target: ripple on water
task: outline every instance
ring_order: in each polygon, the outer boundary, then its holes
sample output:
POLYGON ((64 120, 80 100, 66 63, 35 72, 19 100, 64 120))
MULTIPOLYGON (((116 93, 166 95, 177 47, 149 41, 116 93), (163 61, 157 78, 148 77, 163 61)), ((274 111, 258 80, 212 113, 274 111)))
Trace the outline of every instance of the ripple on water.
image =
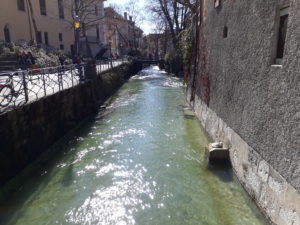
POLYGON ((179 88, 183 87, 185 85, 181 82, 178 82, 178 80, 174 78, 170 78, 166 80, 163 84, 164 87, 179 88))
POLYGON ((122 144, 125 137, 126 138, 128 136, 132 136, 145 137, 146 135, 146 134, 145 130, 132 128, 131 128, 121 131, 115 133, 107 136, 103 142, 103 148, 107 148, 115 144, 122 144))
MULTIPOLYGON (((104 166, 97 172, 97 176, 104 176, 108 173, 113 173, 113 185, 105 188, 95 190, 92 194, 85 199, 83 199, 80 207, 73 208, 66 213, 67 222, 84 225, 89 224, 137 224, 134 218, 134 214, 140 209, 151 208, 151 204, 143 202, 147 199, 153 200, 155 198, 155 194, 153 191, 153 187, 157 186, 155 182, 146 182, 144 178, 145 174, 147 171, 142 165, 138 165, 133 169, 127 169, 126 167, 114 164, 109 164, 104 166)), ((163 203, 159 203, 158 208, 163 207, 163 203)))
POLYGON ((128 95, 118 97, 114 102, 107 107, 108 111, 110 109, 115 109, 121 107, 128 106, 130 103, 135 102, 138 96, 138 94, 126 94, 128 95))

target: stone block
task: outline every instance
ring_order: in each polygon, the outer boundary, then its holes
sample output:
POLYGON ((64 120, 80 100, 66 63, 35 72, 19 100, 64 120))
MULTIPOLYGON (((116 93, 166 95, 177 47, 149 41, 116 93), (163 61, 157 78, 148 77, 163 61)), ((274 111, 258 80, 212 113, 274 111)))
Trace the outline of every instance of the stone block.
POLYGON ((283 206, 283 207, 280 208, 279 213, 280 219, 282 219, 283 220, 285 224, 294 225, 300 225, 300 219, 296 211, 292 209, 288 208, 287 208, 283 206))
POLYGON ((223 143, 211 143, 205 147, 205 156, 206 160, 210 163, 215 163, 213 162, 219 161, 230 162, 230 158, 229 149, 227 148, 223 148, 223 143))
POLYGON ((267 182, 269 174, 269 167, 266 161, 262 160, 263 161, 260 161, 258 169, 258 174, 262 180, 263 182, 267 182))

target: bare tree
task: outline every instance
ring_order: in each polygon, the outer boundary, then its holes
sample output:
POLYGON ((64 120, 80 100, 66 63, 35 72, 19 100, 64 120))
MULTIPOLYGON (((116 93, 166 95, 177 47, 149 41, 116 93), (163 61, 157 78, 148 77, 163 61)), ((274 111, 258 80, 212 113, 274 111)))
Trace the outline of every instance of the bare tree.
POLYGON ((65 8, 69 10, 71 12, 73 21, 69 21, 73 26, 76 16, 79 18, 82 25, 83 32, 95 27, 95 25, 99 24, 104 18, 104 16, 100 14, 99 10, 97 7, 99 4, 99 0, 73 0, 69 1, 65 1, 65 8))
POLYGON ((145 17, 140 13, 142 10, 137 3, 133 0, 125 5, 119 6, 121 5, 110 5, 111 11, 105 11, 109 14, 106 15, 107 18, 111 18, 110 24, 112 25, 114 30, 111 36, 113 37, 117 32, 124 45, 128 48, 130 52, 133 51, 137 54, 139 46, 138 43, 141 36, 141 29, 137 26, 142 23, 145 17), (124 12, 127 15, 122 16, 124 12))
POLYGON ((29 19, 30 29, 31 41, 35 40, 37 36, 38 30, 34 14, 32 2, 31 0, 27 0, 26 2, 28 10, 28 15, 29 19), (34 32, 34 37, 31 30, 31 23, 33 24, 34 32))
MULTIPOLYGON (((142 24, 145 19, 145 16, 140 12, 143 12, 143 9, 138 5, 136 0, 130 0, 129 2, 122 7, 115 6, 115 10, 121 14, 124 12, 126 12, 129 18, 129 22, 131 27, 133 28, 132 33, 133 37, 133 41, 134 43, 132 47, 131 47, 129 43, 129 45, 132 51, 132 48, 133 47, 136 52, 138 48, 137 43, 137 30, 139 29, 138 27, 142 24)), ((128 33, 127 35, 123 33, 122 32, 120 28, 121 27, 116 27, 116 28, 120 35, 122 39, 126 39, 128 40, 124 42, 128 42, 131 38, 125 36, 128 36, 128 33)))
POLYGON ((74 23, 76 19, 80 20, 81 27, 80 28, 75 30, 75 53, 78 54, 80 50, 78 50, 82 47, 80 43, 80 36, 85 38, 85 42, 84 46, 86 47, 88 56, 91 56, 91 49, 88 40, 86 36, 87 32, 92 29, 97 29, 97 28, 104 18, 104 16, 99 10, 99 3, 102 1, 96 0, 64 0, 64 8, 67 9, 72 16, 72 20, 68 21, 69 23, 71 28, 74 28, 74 23))
POLYGON ((154 17, 159 18, 164 21, 167 26, 166 29, 170 34, 172 39, 172 41, 174 48, 178 47, 179 38, 178 36, 180 32, 186 28, 186 23, 189 13, 193 10, 195 10, 195 6, 189 1, 191 0, 154 0, 156 1, 152 2, 150 8, 153 13, 154 17))
POLYGON ((193 23, 193 18, 197 11, 196 0, 155 0, 151 2, 150 8, 152 12, 154 18, 162 21, 165 26, 165 30, 164 32, 166 40, 166 43, 171 42, 173 46, 173 49, 169 49, 166 53, 165 58, 168 63, 170 67, 170 71, 178 74, 178 73, 183 71, 183 62, 186 55, 187 47, 186 49, 186 45, 191 43, 186 43, 186 41, 191 41, 183 36, 187 36, 189 30, 190 30, 193 23))
POLYGON ((179 4, 184 5, 186 7, 194 13, 196 13, 197 8, 196 3, 196 1, 186 0, 176 0, 179 4))

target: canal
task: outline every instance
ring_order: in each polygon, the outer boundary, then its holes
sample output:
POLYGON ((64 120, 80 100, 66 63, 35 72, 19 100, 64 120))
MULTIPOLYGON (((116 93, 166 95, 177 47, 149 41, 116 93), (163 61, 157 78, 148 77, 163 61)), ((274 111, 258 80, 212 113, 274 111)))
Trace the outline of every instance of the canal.
POLYGON ((143 70, 140 74, 133 77, 111 98, 97 115, 87 120, 77 129, 63 139, 22 173, 0 193, 0 225, 52 225, 61 224, 96 225, 101 224, 122 225, 130 224, 148 225, 262 225, 267 223, 258 209, 250 199, 237 181, 235 176, 230 168, 222 168, 208 167, 204 160, 204 146, 209 143, 209 139, 195 118, 189 111, 185 98, 182 80, 172 77, 153 66, 143 70))

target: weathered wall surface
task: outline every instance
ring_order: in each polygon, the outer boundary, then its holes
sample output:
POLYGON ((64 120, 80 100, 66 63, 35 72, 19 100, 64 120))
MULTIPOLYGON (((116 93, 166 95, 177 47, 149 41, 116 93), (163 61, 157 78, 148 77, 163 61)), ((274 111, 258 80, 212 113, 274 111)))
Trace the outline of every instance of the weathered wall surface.
POLYGON ((98 110, 100 104, 110 96, 132 75, 136 74, 141 68, 140 63, 133 63, 120 66, 97 76, 95 80, 87 82, 53 95, 44 98, 37 101, 14 110, 0 116, 0 185, 2 185, 34 160, 38 156, 47 149, 70 130, 75 127, 85 118, 98 110))
POLYGON ((232 147, 233 151, 232 156, 233 164, 238 176, 246 188, 275 223, 290 225, 300 224, 300 202, 299 198, 300 188, 300 59, 300 12, 300 2, 296 0, 276 0, 252 1, 242 0, 238 1, 228 0, 222 0, 220 8, 214 9, 214 1, 206 1, 206 7, 203 11, 203 17, 199 38, 198 70, 195 79, 196 90, 192 92, 192 82, 189 86, 189 100, 191 99, 199 118, 212 136, 218 140, 224 141, 232 147), (284 57, 282 66, 274 66, 274 52, 276 48, 277 24, 279 9, 286 4, 290 4, 288 27, 284 57), (228 37, 223 39, 223 30, 226 25, 228 29, 228 37), (232 136, 237 136, 234 141, 232 136))

